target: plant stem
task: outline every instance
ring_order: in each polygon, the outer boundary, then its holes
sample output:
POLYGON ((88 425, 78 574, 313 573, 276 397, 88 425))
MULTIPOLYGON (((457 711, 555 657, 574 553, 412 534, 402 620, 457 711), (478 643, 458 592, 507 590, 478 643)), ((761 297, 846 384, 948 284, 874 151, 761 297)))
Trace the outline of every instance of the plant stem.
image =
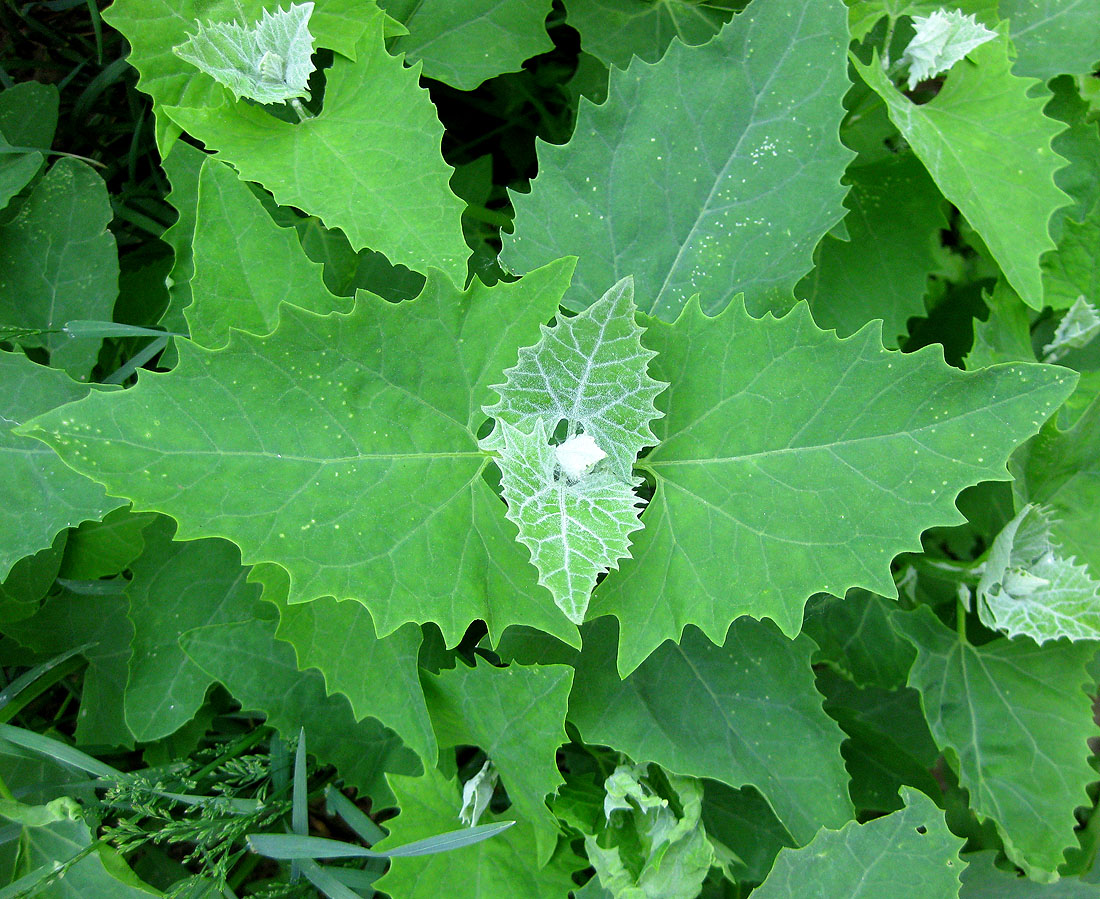
POLYGON ((920 569, 940 578, 972 585, 977 585, 981 577, 981 570, 985 558, 966 562, 943 558, 935 558, 921 555, 912 557, 913 563, 920 569))
POLYGON ((894 16, 889 16, 888 23, 883 48, 882 62, 884 70, 889 70, 890 66, 890 49, 893 38, 897 20, 894 16))
POLYGON ((957 598, 956 615, 956 629, 960 643, 964 645, 968 645, 966 629, 966 618, 967 612, 961 596, 957 598))

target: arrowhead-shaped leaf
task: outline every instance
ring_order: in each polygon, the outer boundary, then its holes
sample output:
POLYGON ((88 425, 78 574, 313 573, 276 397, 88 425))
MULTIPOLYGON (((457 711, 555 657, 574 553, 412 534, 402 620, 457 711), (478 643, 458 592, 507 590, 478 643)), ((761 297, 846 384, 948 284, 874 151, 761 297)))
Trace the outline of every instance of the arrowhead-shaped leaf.
POLYGON ((640 464, 658 483, 629 558, 596 589, 589 615, 615 614, 621 621, 620 671, 629 671, 664 639, 677 639, 688 623, 697 625, 716 643, 723 640, 730 623, 741 615, 772 618, 788 636, 799 632, 806 598, 819 591, 841 595, 856 585, 888 597, 896 594, 889 562, 901 551, 920 551, 919 534, 928 527, 962 521, 953 500, 964 487, 985 480, 1007 480, 1006 459, 1072 392, 1075 374, 1057 366, 1011 365, 966 374, 945 364, 938 347, 903 355, 883 350, 877 327, 869 326, 844 341, 816 328, 804 304, 782 318, 753 319, 738 302, 712 319, 692 303, 674 325, 650 322, 645 343, 660 354, 652 361, 653 376, 673 384, 656 402, 666 416, 653 425, 660 442, 640 464))
POLYGON ((517 213, 514 236, 504 236, 503 264, 522 272, 564 254, 579 255, 577 278, 566 300, 572 309, 584 309, 623 276, 634 275, 641 309, 671 321, 694 293, 703 293, 709 311, 722 308, 736 292, 743 291, 752 310, 787 306, 794 284, 811 268, 814 245, 844 215, 840 179, 851 156, 838 137, 848 79, 846 10, 840 0, 757 0, 703 47, 691 48, 675 41, 655 66, 635 60, 626 71, 612 70, 608 101, 598 107, 582 101, 575 134, 567 146, 540 145, 539 172, 529 195, 513 195, 517 213))
POLYGON ((179 539, 222 535, 241 545, 245 563, 277 562, 291 574, 291 603, 326 596, 357 599, 369 607, 380 637, 411 621, 437 621, 450 645, 456 644, 472 619, 484 619, 494 637, 511 623, 528 623, 575 644, 576 632, 541 590, 497 496, 481 475, 490 458, 478 448, 476 435, 493 383, 556 310, 569 278, 569 263, 552 265, 515 283, 486 288, 477 281, 463 294, 436 272, 418 299, 394 305, 361 293, 354 312, 321 317, 285 306, 279 329, 266 339, 238 332, 223 350, 210 351, 181 340, 179 365, 168 374, 141 373, 136 388, 98 396, 39 418, 31 430, 51 444, 68 463, 134 500, 137 507, 164 512, 179 520, 179 539))

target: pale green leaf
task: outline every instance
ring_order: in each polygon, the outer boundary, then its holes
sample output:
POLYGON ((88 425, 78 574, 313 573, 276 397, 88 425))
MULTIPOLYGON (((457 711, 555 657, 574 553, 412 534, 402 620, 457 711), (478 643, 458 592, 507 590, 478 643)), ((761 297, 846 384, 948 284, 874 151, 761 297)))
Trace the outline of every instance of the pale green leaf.
POLYGON ((862 40, 881 19, 886 18, 895 21, 904 16, 928 15, 946 9, 956 10, 973 15, 978 21, 993 25, 998 21, 998 0, 932 0, 845 0, 849 8, 849 25, 853 40, 862 40))
POLYGON ((318 671, 298 671, 291 648, 275 638, 275 623, 258 619, 196 628, 179 637, 185 654, 209 676, 221 682, 246 710, 263 712, 267 723, 287 739, 296 737, 304 726, 311 751, 322 763, 335 765, 343 780, 384 803, 389 797, 384 778, 385 772, 414 773, 419 766, 416 757, 390 730, 371 717, 357 722, 344 696, 326 696, 323 679, 318 671))
POLYGON ((393 305, 361 293, 354 312, 321 317, 285 306, 279 329, 266 339, 238 332, 224 350, 211 351, 180 340, 180 364, 168 374, 140 373, 136 387, 59 410, 32 428, 71 464, 133 499, 137 508, 164 512, 180 521, 178 539, 222 535, 241 546, 245 564, 276 561, 292 575, 291 603, 327 596, 363 602, 382 637, 410 621, 437 621, 449 646, 457 643, 472 620, 484 619, 494 639, 510 623, 527 623, 576 644, 576 632, 543 592, 497 496, 481 475, 490 458, 476 446, 491 385, 554 312, 570 276, 567 262, 489 289, 476 281, 461 294, 437 271, 417 300, 393 305))
POLYGON ((918 83, 946 72, 973 50, 997 37, 996 33, 977 22, 973 15, 965 15, 957 10, 944 10, 940 9, 927 16, 912 16, 915 33, 903 53, 900 62, 909 68, 908 87, 912 91, 918 83))
POLYGON ((1014 517, 995 538, 977 588, 978 613, 983 623, 1012 637, 1026 635, 1041 644, 1067 636, 1070 640, 1100 640, 1100 582, 1091 577, 1086 567, 1063 555, 1052 539, 1050 510, 1028 504, 1014 517))
POLYGON ((695 49, 675 41, 657 65, 634 61, 626 71, 612 70, 608 101, 598 107, 582 100, 574 136, 566 146, 539 145, 539 172, 528 195, 514 194, 515 234, 503 237, 502 263, 521 272, 565 254, 579 255, 577 276, 565 304, 583 310, 623 276, 634 275, 639 308, 673 320, 691 296, 701 291, 706 310, 719 310, 740 290, 754 311, 789 305, 794 284, 811 268, 813 247, 843 215, 841 177, 852 154, 838 140, 843 95, 849 86, 845 53, 849 39, 841 0, 756 0, 712 41, 695 49))
POLYGON ((1061 642, 1042 647, 1027 639, 1001 639, 978 646, 960 641, 954 631, 943 626, 925 606, 911 614, 896 616, 895 627, 914 644, 918 654, 908 682, 921 693, 924 710, 935 739, 958 770, 960 784, 970 791, 971 806, 978 815, 993 819, 1010 859, 1038 881, 1054 880, 1065 849, 1074 842, 1075 807, 1086 803, 1085 786, 1096 777, 1089 763, 1088 738, 1097 734, 1086 689, 1093 685, 1085 669, 1097 650, 1095 644, 1061 642))
POLYGON ((840 757, 841 730, 821 709, 822 696, 815 690, 810 661, 815 648, 809 638, 787 639, 772 625, 743 619, 733 624, 723 646, 715 646, 694 629, 686 630, 680 645, 665 643, 623 681, 615 674, 615 636, 613 623, 603 618, 586 625, 570 703, 570 719, 587 743, 610 745, 640 762, 654 762, 673 773, 720 780, 736 788, 749 783, 760 790, 797 842, 807 842, 821 825, 839 826, 852 815, 846 789, 848 777, 840 757))
POLYGON ((615 614, 621 621, 620 671, 629 671, 664 639, 677 639, 688 623, 697 625, 715 642, 723 641, 730 622, 743 615, 772 618, 788 636, 800 631, 806 598, 819 591, 840 595, 856 585, 885 596, 897 595, 889 564, 899 552, 920 550, 919 534, 929 527, 962 522, 953 500, 964 487, 986 480, 1007 480, 1006 459, 1071 394, 1076 375, 1060 366, 1016 365, 965 373, 946 365, 937 346, 902 355, 884 350, 876 327, 870 325, 844 341, 815 327, 804 304, 782 318, 753 319, 736 302, 719 317, 708 318, 692 303, 676 324, 649 323, 644 342, 660 354, 651 362, 654 378, 673 382, 656 403, 667 414, 653 425, 660 442, 640 464, 657 483, 629 558, 598 587, 589 615, 615 614))
POLYGON ((487 809, 495 788, 499 781, 499 775, 492 764, 492 760, 487 758, 481 769, 463 785, 462 796, 462 805, 459 812, 459 819, 466 825, 470 827, 476 827, 481 816, 487 809))
POLYGON ((854 59, 854 65, 866 81, 886 102, 890 117, 931 174, 945 197, 955 204, 984 241, 1009 282, 1029 306, 1037 309, 1043 306, 1039 256, 1054 245, 1047 228, 1052 213, 1070 200, 1054 183, 1054 173, 1066 162, 1051 149, 1051 141, 1063 125, 1043 116, 1045 97, 1028 95, 1035 82, 1010 74, 1009 42, 1003 37, 972 50, 968 64, 955 66, 935 98, 919 106, 894 87, 876 55, 868 66, 854 59))
POLYGON ((1063 877, 1055 884, 1042 884, 1018 875, 1015 869, 1006 870, 995 865, 999 853, 995 850, 966 853, 962 858, 967 864, 961 875, 962 887, 960 894, 961 899, 1096 899, 1098 892, 1096 883, 1087 883, 1076 877, 1063 877))
POLYGON ((312 62, 313 38, 309 30, 309 20, 314 8, 312 1, 300 4, 291 3, 288 9, 264 10, 259 20, 247 26, 237 21, 196 21, 197 31, 173 49, 174 53, 229 89, 238 100, 246 97, 262 104, 279 103, 295 98, 308 98, 307 80, 314 69, 312 62))
POLYGON ((844 205, 849 209, 844 221, 848 240, 842 240, 830 233, 819 244, 815 268, 798 284, 795 295, 808 301, 817 325, 846 337, 874 318, 883 318, 883 334, 888 346, 896 346, 898 335, 905 335, 908 319, 925 315, 924 297, 929 274, 936 269, 940 229, 947 226, 942 195, 918 159, 909 153, 849 168, 846 178, 852 185, 844 205))
POLYGON ((115 238, 106 228, 113 215, 103 179, 89 165, 67 158, 57 161, 41 181, 37 183, 14 218, 0 226, 0 324, 5 326, 58 332, 22 339, 26 345, 45 346, 51 354, 51 363, 79 379, 86 380, 96 362, 100 340, 73 340, 59 330, 72 319, 110 320, 118 290, 118 258, 115 238))
POLYGON ((1050 342, 1043 347, 1043 362, 1052 362, 1060 359, 1073 349, 1079 349, 1091 343, 1100 333, 1100 315, 1095 306, 1085 300, 1082 294, 1062 317, 1050 342))
POLYGON ((409 62, 423 61, 423 75, 446 83, 462 91, 470 91, 488 79, 507 72, 519 71, 525 60, 554 48, 544 24, 552 6, 550 0, 465 0, 461 4, 448 0, 381 0, 380 5, 407 28, 408 34, 397 38, 391 48, 394 53, 404 53, 409 62))
POLYGON ((732 13, 720 4, 701 3, 696 0, 662 0, 656 3, 649 0, 570 0, 566 5, 568 23, 580 33, 582 49, 610 65, 625 69, 634 55, 649 63, 659 60, 674 38, 690 46, 704 44, 717 34, 732 13))
MULTIPOLYGON (((587 865, 564 846, 542 868, 533 862, 535 835, 532 823, 520 820, 516 825, 489 839, 443 854, 394 860, 388 872, 375 885, 378 890, 400 899, 440 899, 440 884, 445 885, 447 899, 501 899, 506 896, 527 899, 563 899, 575 885, 570 873, 587 865)), ((432 767, 424 776, 416 778, 389 776, 389 783, 397 797, 401 814, 385 823, 391 835, 371 848, 383 851, 390 847, 432 837, 453 829, 461 799, 461 786, 432 767)), ((498 816, 490 814, 485 817, 516 820, 513 809, 498 816)))
POLYGON ((419 87, 417 70, 405 68, 385 51, 382 15, 376 14, 356 48, 356 62, 338 56, 327 72, 324 108, 316 117, 293 125, 243 102, 193 107, 174 106, 165 110, 176 122, 237 169, 243 178, 263 184, 282 206, 295 206, 322 219, 327 226, 344 230, 354 250, 369 247, 383 253, 392 262, 419 269, 431 266, 444 269, 456 283, 464 283, 468 250, 462 236, 460 220, 464 206, 447 185, 452 171, 439 154, 443 129, 426 89, 419 87))
POLYGON ((346 696, 357 719, 372 716, 394 730, 408 746, 420 755, 426 766, 435 765, 437 758, 437 747, 419 679, 418 652, 424 636, 416 624, 406 624, 385 638, 378 638, 370 614, 361 603, 353 601, 338 602, 330 598, 319 598, 307 603, 288 604, 290 582, 285 570, 276 565, 262 565, 253 569, 250 580, 261 582, 264 588, 263 599, 279 607, 279 624, 276 636, 294 647, 299 669, 314 668, 321 672, 329 694, 340 693, 346 696))
POLYGON ((173 542, 174 522, 159 516, 146 532, 147 550, 132 566, 132 577, 126 590, 129 603, 128 616, 133 627, 125 701, 125 723, 140 741, 147 742, 163 738, 186 724, 200 707, 213 680, 183 653, 178 642, 182 633, 200 626, 250 620, 259 591, 246 582, 248 571, 241 566, 239 549, 229 541, 217 539, 173 542))
POLYGON ((1022 75, 1046 81, 1058 74, 1084 75, 1093 71, 1100 59, 1100 31, 1095 27, 1100 18, 1100 4, 1095 0, 1000 0, 999 11, 1001 18, 1008 20, 1017 54, 1014 70, 1022 75))
POLYGON ((553 447, 541 418, 528 435, 502 420, 499 425, 503 443, 499 459, 503 495, 508 505, 507 517, 518 527, 518 539, 530 552, 532 562, 539 573, 539 582, 551 592, 556 604, 573 624, 581 624, 598 577, 629 556, 630 534, 642 527, 637 514, 641 503, 634 490, 642 479, 624 480, 606 468, 570 476, 570 462, 561 457, 572 441, 553 447))
MULTIPOLYGON (((531 864, 544 865, 554 852, 559 827, 544 801, 563 782, 555 762, 558 747, 568 741, 564 726, 573 670, 564 665, 494 667, 483 661, 474 669, 461 664, 436 676, 424 675, 424 690, 440 746, 479 745, 493 764, 513 804, 507 816, 534 830, 535 841, 531 849, 531 864)), ((449 812, 449 822, 457 821, 462 803, 460 798, 449 812)))
POLYGON ((273 331, 278 321, 279 306, 283 301, 314 312, 349 311, 352 301, 332 295, 323 283, 322 265, 309 261, 294 230, 277 227, 248 188, 228 166, 208 156, 200 173, 193 253, 194 274, 191 286, 194 301, 184 310, 193 340, 212 349, 227 344, 231 328, 263 334, 273 331))
POLYGON ((852 820, 839 831, 824 829, 802 849, 782 849, 766 882, 752 894, 760 899, 877 899, 888 896, 897 899, 946 899, 959 896, 959 875, 964 865, 958 856, 963 841, 948 830, 943 814, 927 796, 915 790, 903 788, 905 806, 902 810, 861 825, 852 820))
POLYGON ((50 546, 58 532, 86 520, 97 520, 124 503, 106 496, 102 487, 65 466, 54 453, 32 439, 14 434, 13 428, 35 416, 85 396, 90 388, 72 380, 62 372, 35 364, 21 354, 0 352, 0 381, 4 386, 0 407, 0 448, 3 452, 0 464, 0 580, 5 580, 16 561, 50 546))

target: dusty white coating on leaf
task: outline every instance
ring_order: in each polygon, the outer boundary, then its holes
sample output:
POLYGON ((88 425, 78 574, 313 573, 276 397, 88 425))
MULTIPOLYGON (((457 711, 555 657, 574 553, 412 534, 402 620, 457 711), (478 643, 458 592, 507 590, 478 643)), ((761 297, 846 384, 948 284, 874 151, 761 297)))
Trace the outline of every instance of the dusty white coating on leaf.
POLYGON ((940 9, 925 17, 915 15, 912 20, 916 33, 902 55, 901 62, 909 66, 908 86, 911 91, 920 82, 947 71, 971 51, 996 37, 996 33, 977 22, 973 14, 965 15, 957 10, 944 10, 940 9))
POLYGON ((580 434, 569 438, 555 448, 555 456, 565 475, 572 480, 577 480, 587 473, 594 464, 607 456, 592 437, 587 434, 580 434))

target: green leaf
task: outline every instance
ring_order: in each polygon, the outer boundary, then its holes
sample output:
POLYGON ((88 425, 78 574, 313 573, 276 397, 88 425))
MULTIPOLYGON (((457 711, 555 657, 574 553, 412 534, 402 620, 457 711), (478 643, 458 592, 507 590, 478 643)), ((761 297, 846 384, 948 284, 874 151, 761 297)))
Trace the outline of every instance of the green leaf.
POLYGON ((1069 218, 1081 222, 1093 206, 1100 202, 1100 125, 1089 117, 1090 108, 1079 93, 1075 79, 1065 76, 1054 79, 1049 85, 1052 95, 1044 110, 1046 117, 1065 123, 1068 127, 1054 138, 1052 145, 1055 152, 1069 161, 1069 165, 1059 170, 1055 176, 1056 184, 1074 200, 1074 204, 1057 210, 1050 224, 1051 235, 1059 241, 1061 223, 1069 218))
POLYGON ((819 646, 813 662, 826 664, 860 687, 873 686, 894 689, 905 684, 914 656, 911 646, 895 632, 890 623, 893 602, 862 590, 854 590, 842 598, 823 594, 813 597, 807 605, 803 630, 819 646))
POLYGON ((779 820, 765 798, 754 787, 734 790, 721 782, 704 780, 703 823, 711 839, 727 848, 737 856, 737 860, 730 863, 730 872, 734 880, 760 883, 765 879, 780 849, 797 845, 779 820))
POLYGON ((909 153, 850 168, 846 177, 852 186, 844 204, 849 210, 844 222, 849 238, 844 241, 828 233, 818 246, 816 267, 797 285, 796 296, 807 300, 819 327, 836 330, 840 336, 849 336, 873 318, 882 318, 884 336, 889 346, 897 345, 896 336, 905 334, 908 318, 925 315, 924 297, 929 273, 936 269, 940 229, 947 226, 941 194, 918 159, 909 153))
MULTIPOLYGON (((207 154, 185 142, 181 141, 173 145, 171 153, 164 159, 163 166, 172 188, 166 199, 177 210, 177 220, 164 232, 162 239, 172 247, 174 254, 173 265, 168 278, 169 306, 159 322, 167 329, 177 333, 187 332, 187 324, 183 310, 194 301, 191 283, 195 272, 193 250, 196 230, 199 178, 207 154)), ((169 346, 174 354, 174 345, 169 346)))
POLYGON ((143 532, 156 516, 146 513, 133 513, 126 509, 118 509, 105 516, 102 521, 85 522, 70 535, 65 547, 64 557, 58 573, 60 577, 73 580, 93 580, 120 574, 141 555, 144 547, 143 532))
POLYGON ((942 813, 923 793, 903 787, 905 809, 861 825, 852 821, 838 831, 823 830, 803 849, 782 849, 767 880, 753 894, 761 899, 800 899, 836 897, 840 896, 865 899, 888 895, 897 899, 943 899, 959 896, 959 874, 963 866, 958 854, 963 842, 948 830, 942 813))
POLYGON ((83 680, 75 736, 78 745, 133 747, 133 735, 125 725, 123 713, 123 697, 126 683, 129 646, 132 630, 126 618, 126 603, 121 595, 83 595, 64 590, 52 594, 35 615, 22 621, 5 624, 5 633, 23 645, 39 653, 51 656, 85 644, 92 644, 80 653, 89 661, 83 680))
POLYGON ((740 290, 753 310, 787 306, 793 286, 811 268, 814 245, 843 216, 841 176, 852 154, 838 141, 843 96, 849 85, 844 54, 848 43, 844 6, 837 0, 757 0, 708 44, 695 49, 676 42, 655 66, 636 61, 625 71, 612 70, 608 101, 599 107, 582 101, 574 137, 566 146, 540 145, 539 172, 529 195, 512 195, 516 211, 515 234, 503 237, 502 263, 520 272, 567 253, 579 255, 577 276, 565 304, 583 310, 623 276, 634 275, 640 309, 673 320, 691 296, 701 291, 708 311, 720 309, 740 290), (806 79, 812 78, 814 91, 806 92, 806 79))
POLYGON ((1064 637, 1074 640, 1100 640, 1100 582, 1090 576, 1087 568, 1062 555, 1052 538, 1050 510, 1028 504, 995 538, 977 588, 978 613, 983 623, 1012 637, 1024 635, 1041 644, 1064 637))
POLYGON ((723 646, 715 646, 694 629, 686 630, 680 645, 664 644, 622 682, 614 671, 615 637, 613 623, 603 618, 586 626, 568 714, 586 743, 610 745, 640 762, 654 762, 673 773, 719 780, 735 788, 751 783, 763 794, 796 841, 806 843, 821 824, 839 826, 852 815, 847 798, 847 776, 840 755, 841 730, 823 713, 810 666, 814 645, 808 638, 786 639, 771 625, 744 619, 735 622, 723 646))
POLYGON ((56 537, 53 544, 32 555, 25 556, 16 562, 0 586, 0 624, 24 619, 34 614, 58 575, 66 545, 68 532, 63 530, 56 537))
POLYGON ((890 117, 926 167, 946 198, 955 204, 984 241, 1009 282, 1028 305, 1039 310, 1043 305, 1039 256, 1054 245, 1047 228, 1052 213, 1069 199, 1054 183, 1054 172, 1066 162, 1051 149, 1051 141, 1063 126, 1043 116, 1045 97, 1028 95, 1035 82, 1010 74, 1009 42, 1003 38, 984 45, 970 52, 970 64, 956 66, 936 96, 924 105, 916 105, 894 87, 876 55, 868 66, 852 60, 862 77, 886 102, 890 117))
POLYGON ((380 4, 387 13, 406 26, 408 34, 393 41, 392 51, 404 54, 409 62, 423 61, 423 75, 446 83, 462 91, 471 91, 486 80, 502 73, 519 71, 526 59, 553 49, 553 43, 546 31, 544 22, 551 9, 551 0, 470 0, 457 4, 448 0, 383 0, 380 4))
POLYGON ((946 365, 937 347, 902 355, 884 351, 875 325, 843 341, 816 328, 803 304, 781 319, 752 319, 738 302, 716 318, 707 318, 693 302, 674 326, 654 321, 646 330, 646 345, 660 353, 652 362, 653 377, 673 383, 656 403, 667 414, 654 425, 660 443, 640 464, 657 482, 631 555, 595 592, 589 615, 615 614, 621 622, 620 671, 629 671, 664 639, 677 639, 688 622, 701 628, 712 641, 723 641, 730 622, 742 615, 772 618, 788 636, 800 630, 806 598, 819 591, 840 595, 856 585, 888 597, 897 595, 889 563, 901 551, 920 551, 919 534, 928 527, 962 522, 953 500, 964 487, 986 480, 1006 479, 1005 460, 1073 390, 1074 374, 1058 366, 1004 366, 966 374, 946 365))
POLYGON ((965 15, 956 9, 947 11, 940 9, 927 16, 914 16, 912 20, 915 33, 906 48, 899 62, 909 68, 908 87, 912 91, 920 82, 947 72, 974 49, 996 38, 996 33, 975 21, 974 15, 965 15))
MULTIPOLYGON (((66 321, 74 319, 110 320, 118 288, 118 259, 115 238, 106 228, 113 215, 103 179, 88 165, 68 158, 59 160, 38 183, 12 220, 0 226, 0 322, 2 326, 59 331, 66 321)), ((100 344, 98 340, 73 340, 60 332, 22 340, 27 345, 45 346, 50 352, 53 366, 66 369, 73 377, 85 380, 95 364, 100 344)))
POLYGON ((1047 81, 1052 77, 1063 73, 1079 75, 1091 73, 1100 61, 1100 38, 1094 25, 1100 18, 1100 4, 1095 0, 1000 0, 999 7, 1000 16, 1009 22, 1017 57, 1013 68, 1018 74, 1047 81))
POLYGON ((1034 362, 1036 357, 1031 338, 1029 310, 1011 287, 999 279, 991 296, 983 297, 990 310, 987 322, 975 322, 973 346, 965 358, 965 367, 969 371, 995 364, 1007 362, 1034 362))
POLYGON ((332 839, 285 834, 258 834, 249 836, 248 843, 253 850, 269 857, 279 859, 324 858, 388 858, 413 857, 451 851, 481 842, 514 826, 514 822, 500 822, 460 829, 381 852, 374 851, 352 844, 332 839))
POLYGON ((280 205, 295 206, 320 217, 327 226, 343 230, 356 250, 368 246, 385 254, 390 261, 418 269, 432 266, 444 269, 457 284, 465 281, 468 250, 462 236, 460 220, 464 205, 449 189, 448 180, 453 171, 440 156, 442 129, 426 90, 419 86, 417 69, 404 69, 400 60, 388 55, 384 47, 382 15, 377 13, 356 48, 357 62, 338 57, 327 71, 324 108, 316 117, 294 124, 279 120, 262 109, 239 101, 230 104, 167 108, 168 115, 249 180, 259 182, 271 192, 280 205))
MULTIPOLYGON (((445 854, 395 860, 386 875, 374 884, 378 890, 401 899, 439 899, 440 884, 445 884, 447 899, 500 899, 504 897, 521 897, 533 899, 560 899, 575 887, 570 874, 586 864, 563 846, 543 868, 532 863, 535 834, 531 822, 522 821, 490 839, 445 854)), ((398 800, 401 815, 385 823, 392 833, 372 848, 379 851, 435 836, 451 829, 457 820, 461 799, 459 785, 432 767, 424 776, 416 778, 389 776, 389 782, 398 800)), ((516 817, 510 810, 500 817, 511 820, 516 817)))
POLYGON ((437 762, 437 747, 419 678, 418 653, 422 640, 422 631, 414 624, 406 624, 385 638, 379 639, 369 613, 362 603, 321 598, 308 603, 291 604, 287 602, 290 586, 285 570, 275 564, 253 570, 250 580, 262 580, 264 587, 263 599, 277 605, 280 618, 276 637, 293 645, 299 669, 314 668, 322 673, 328 694, 341 693, 347 698, 357 719, 372 716, 394 730, 411 749, 418 753, 428 768, 437 762))
POLYGON ((1017 875, 1016 870, 1008 871, 997 867, 995 863, 998 855, 996 851, 969 852, 962 857, 967 864, 961 875, 962 888, 959 894, 962 899, 1095 899, 1097 892, 1095 883, 1085 883, 1079 878, 1062 878, 1055 884, 1041 884, 1017 875))
POLYGON ((62 464, 55 454, 29 438, 14 434, 14 427, 36 416, 86 395, 90 388, 75 382, 63 373, 35 364, 21 354, 0 352, 0 383, 4 384, 3 397, 0 401, 0 448, 4 449, 0 468, 0 579, 6 579, 16 561, 50 546, 58 532, 86 520, 97 520, 124 503, 107 497, 101 487, 62 464))
POLYGON ((59 95, 55 85, 45 85, 32 81, 20 83, 0 92, 0 209, 6 206, 12 197, 30 183, 40 169, 53 138, 58 116, 59 95), (16 148, 38 148, 21 152, 16 148))
POLYGON ((261 19, 248 27, 237 21, 196 21, 197 31, 173 49, 174 53, 231 90, 238 100, 246 97, 262 104, 279 103, 295 98, 308 98, 307 80, 314 69, 312 62, 313 38, 309 30, 309 20, 314 8, 313 2, 291 4, 287 10, 278 7, 274 13, 264 8, 261 19))
POLYGON ((667 0, 655 3, 648 0, 570 0, 567 4, 567 22, 580 33, 582 49, 610 65, 625 69, 634 55, 651 64, 661 58, 674 38, 689 46, 704 44, 716 35, 730 16, 730 11, 717 6, 710 6, 688 0, 667 0))
POLYGON ((1100 397, 1091 403, 1072 427, 1062 431, 1053 419, 1043 427, 1038 436, 1014 457, 1012 467, 1016 480, 1013 487, 1018 503, 1035 503, 1050 507, 1053 512, 1052 536, 1065 553, 1088 565, 1094 579, 1100 579, 1100 543, 1096 538, 1100 524, 1100 397))
POLYGON ((1088 762, 1088 738, 1097 734, 1085 689, 1093 686, 1085 668, 1096 652, 1096 644, 1058 642, 1041 648, 1028 639, 1001 639, 978 646, 960 641, 954 632, 942 626, 925 606, 913 613, 896 617, 895 626, 918 650, 908 684, 920 691, 926 716, 939 747, 952 750, 949 758, 958 770, 960 783, 969 790, 974 811, 995 821, 1009 858, 1035 880, 1054 881, 1065 849, 1073 843, 1074 807, 1086 803, 1085 786, 1096 777, 1088 762))
POLYGON ((1098 202, 1080 222, 1069 218, 1065 221, 1056 251, 1045 254, 1042 258, 1044 298, 1045 303, 1059 309, 1069 308, 1079 300, 1100 296, 1100 263, 1096 249, 1100 242, 1100 202, 1098 202))
POLYGON ((957 9, 965 13, 974 14, 978 21, 994 24, 998 21, 997 0, 928 0, 846 0, 849 6, 849 25, 853 39, 862 41, 875 25, 885 16, 894 21, 903 16, 927 15, 946 8, 957 9))
MULTIPOLYGON (((152 97, 156 121, 157 146, 165 156, 175 142, 180 130, 162 111, 169 106, 202 106, 219 102, 226 94, 213 78, 177 56, 172 49, 187 40, 199 20, 257 22, 271 0, 116 0, 102 18, 125 36, 130 46, 129 61, 139 72, 138 86, 152 97)), ((355 59, 358 41, 379 12, 374 4, 353 0, 317 0, 310 23, 316 46, 330 48, 345 57, 355 59)))
POLYGON ((511 623, 527 623, 576 644, 576 632, 541 590, 498 497, 481 476, 489 458, 476 445, 491 385, 555 310, 569 279, 570 263, 559 263, 514 282, 487 288, 476 281, 462 294, 436 272, 417 300, 394 305, 362 294, 352 314, 321 317, 285 306, 279 329, 267 339, 239 333, 224 350, 211 351, 180 341, 180 364, 169 374, 141 373, 136 387, 41 417, 32 428, 71 464, 133 498, 136 507, 164 512, 180 521, 178 539, 221 535, 239 544, 246 564, 275 561, 292 575, 291 603, 326 596, 357 599, 369 608, 380 637, 411 621, 437 621, 449 645, 455 645, 473 619, 484 619, 494 637, 511 623))
MULTIPOLYGON (((478 745, 492 762, 513 804, 507 816, 533 828, 538 866, 546 864, 554 852, 558 831, 557 823, 545 804, 545 797, 556 792, 562 781, 555 762, 557 748, 568 740, 564 726, 573 670, 565 665, 496 668, 483 661, 474 669, 461 664, 436 676, 424 675, 424 690, 440 746, 478 745)), ((459 801, 450 813, 456 820, 461 806, 459 801)))
POLYGON ((220 681, 245 709, 263 712, 267 722, 285 738, 295 737, 303 726, 308 734, 310 750, 323 763, 333 763, 345 781, 384 805, 389 796, 384 777, 385 772, 413 773, 419 766, 415 755, 388 729, 371 717, 357 722, 344 696, 326 696, 323 679, 317 671, 298 671, 291 648, 275 638, 275 623, 260 619, 199 627, 180 636, 180 645, 193 662, 214 679, 220 681))
POLYGON ((278 323, 279 305, 284 302, 322 314, 332 311, 348 312, 352 302, 332 295, 323 283, 323 267, 307 258, 295 231, 276 226, 257 199, 231 168, 208 156, 200 173, 193 254, 194 275, 191 284, 194 301, 184 310, 193 340, 213 349, 227 344, 231 327, 263 335, 272 332, 278 323))
POLYGON ((249 620, 259 591, 245 582, 248 571, 241 567, 239 549, 230 541, 215 539, 174 542, 172 538, 175 529, 173 520, 159 516, 146 532, 147 550, 132 566, 132 578, 127 589, 130 622, 134 626, 125 701, 125 721, 138 740, 147 742, 163 738, 186 724, 200 707, 213 679, 185 655, 178 642, 181 634, 196 627, 249 620))

